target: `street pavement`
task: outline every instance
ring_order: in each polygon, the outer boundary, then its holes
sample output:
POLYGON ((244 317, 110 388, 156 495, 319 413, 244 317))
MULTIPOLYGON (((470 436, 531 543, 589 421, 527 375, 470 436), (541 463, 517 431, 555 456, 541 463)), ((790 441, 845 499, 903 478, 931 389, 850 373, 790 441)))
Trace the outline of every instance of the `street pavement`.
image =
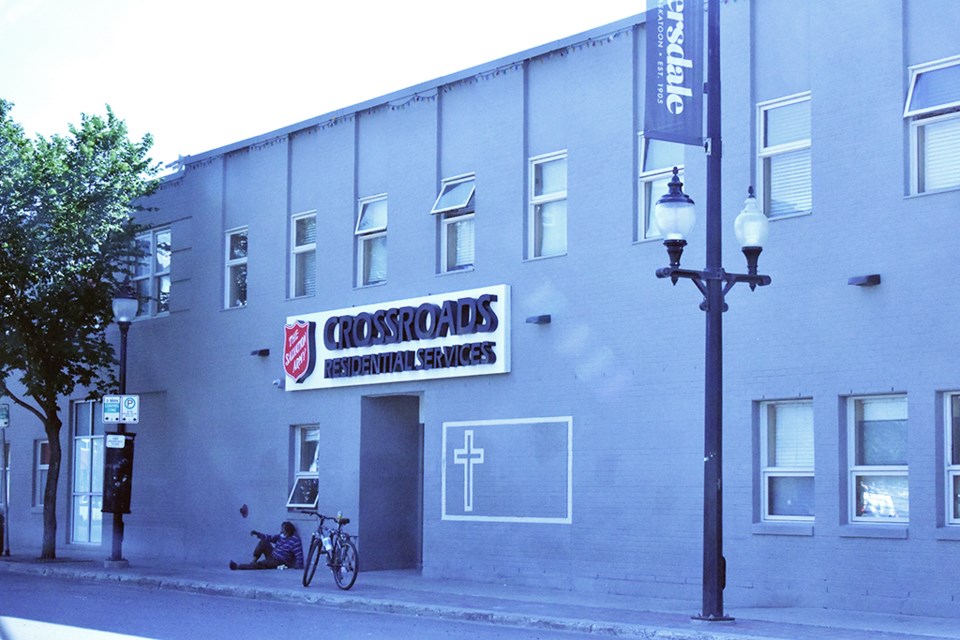
POLYGON ((261 600, 312 603, 361 611, 392 613, 486 623, 531 629, 549 629, 616 637, 667 640, 879 640, 960 639, 960 618, 940 618, 802 608, 726 608, 735 622, 703 622, 691 620, 699 605, 695 603, 522 587, 508 584, 444 580, 424 577, 413 571, 361 572, 352 591, 339 591, 328 571, 321 565, 309 588, 302 587, 300 570, 230 571, 227 566, 171 565, 155 560, 131 560, 127 567, 106 567, 103 560, 74 557, 45 561, 23 556, 0 557, 0 571, 36 575, 47 575, 87 582, 101 582, 261 600))

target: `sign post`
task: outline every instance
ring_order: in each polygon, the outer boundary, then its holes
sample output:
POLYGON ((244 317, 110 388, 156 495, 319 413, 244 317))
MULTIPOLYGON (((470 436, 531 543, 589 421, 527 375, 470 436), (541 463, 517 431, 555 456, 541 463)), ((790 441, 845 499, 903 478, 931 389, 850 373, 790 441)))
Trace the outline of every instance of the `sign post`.
MULTIPOLYGON (((122 393, 118 395, 108 395, 102 397, 102 420, 104 424, 117 424, 117 432, 105 434, 104 478, 102 512, 113 514, 113 536, 111 556, 105 563, 110 567, 127 567, 127 561, 122 558, 123 514, 130 513, 130 500, 132 476, 134 433, 126 433, 126 425, 139 423, 140 396, 122 393)), ((125 376, 121 385, 121 393, 125 387, 125 376)))
POLYGON ((0 543, 4 556, 10 556, 9 541, 9 516, 8 497, 7 474, 7 459, 6 428, 9 427, 9 415, 10 407, 8 403, 2 403, 0 406, 0 499, 2 499, 3 507, 2 519, 0 523, 2 531, 2 538, 0 538, 0 543))

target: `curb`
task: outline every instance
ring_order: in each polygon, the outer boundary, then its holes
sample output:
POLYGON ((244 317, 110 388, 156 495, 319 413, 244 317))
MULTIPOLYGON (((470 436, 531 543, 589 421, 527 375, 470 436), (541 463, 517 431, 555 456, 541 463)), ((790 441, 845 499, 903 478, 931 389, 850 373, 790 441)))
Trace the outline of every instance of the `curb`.
MULTIPOLYGON (((237 597, 257 600, 313 604, 320 606, 345 608, 350 610, 434 618, 522 628, 572 632, 650 640, 734 640, 746 636, 721 631, 687 630, 658 626, 507 612, 484 608, 473 608, 434 604, 424 604, 395 599, 313 591, 302 591, 283 588, 222 584, 188 578, 135 575, 72 568, 6 563, 0 563, 1 570, 10 573, 56 577, 63 579, 173 590, 204 595, 237 597)), ((750 640, 782 640, 783 636, 778 637, 750 634, 750 640)))

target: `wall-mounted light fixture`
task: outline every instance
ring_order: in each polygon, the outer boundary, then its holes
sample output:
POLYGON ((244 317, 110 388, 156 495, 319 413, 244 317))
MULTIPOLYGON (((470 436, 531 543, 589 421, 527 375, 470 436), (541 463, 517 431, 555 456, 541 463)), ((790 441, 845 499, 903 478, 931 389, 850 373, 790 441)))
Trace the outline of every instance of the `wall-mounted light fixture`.
POLYGON ((250 352, 250 356, 266 357, 270 355, 270 349, 265 348, 263 349, 257 349, 250 352))
POLYGON ((871 274, 862 276, 852 277, 848 279, 848 285, 867 287, 879 285, 881 282, 881 276, 878 274, 871 274))
POLYGON ((529 324, 542 325, 551 323, 551 315, 547 314, 540 315, 527 317, 525 322, 529 324))

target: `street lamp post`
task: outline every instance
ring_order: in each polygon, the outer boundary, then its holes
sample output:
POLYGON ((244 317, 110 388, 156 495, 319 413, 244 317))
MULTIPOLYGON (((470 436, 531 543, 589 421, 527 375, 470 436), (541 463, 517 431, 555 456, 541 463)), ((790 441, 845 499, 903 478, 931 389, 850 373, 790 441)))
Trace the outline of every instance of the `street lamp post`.
POLYGON ((726 273, 722 266, 721 221, 721 107, 719 13, 719 0, 709 0, 707 34, 707 102, 706 267, 703 271, 681 269, 680 262, 687 235, 695 222, 694 203, 683 191, 676 167, 667 194, 656 203, 655 214, 670 260, 670 266, 656 270, 657 278, 670 278, 674 285, 680 278, 691 279, 704 296, 700 308, 706 312, 705 362, 704 449, 703 560, 702 609, 695 619, 709 621, 728 621, 733 619, 724 613, 723 598, 726 570, 722 547, 722 313, 726 309, 725 294, 738 282, 748 283, 752 289, 770 284, 771 277, 757 274, 757 260, 767 233, 767 219, 758 206, 751 187, 743 212, 736 219, 735 229, 748 265, 748 274, 726 273))
MULTIPOLYGON (((115 320, 118 325, 120 333, 119 392, 122 397, 126 392, 127 334, 132 321, 135 317, 138 309, 138 300, 135 292, 127 281, 121 287, 114 299, 112 305, 115 320)), ((110 562, 115 563, 123 563, 122 548, 124 530, 123 513, 119 510, 113 513, 112 526, 112 548, 110 562)), ((118 434, 125 434, 125 423, 118 423, 117 428, 118 434)))
POLYGON ((7 481, 8 468, 6 430, 9 424, 9 404, 0 404, 0 500, 4 506, 0 517, 0 555, 10 556, 9 535, 9 487, 7 481))

